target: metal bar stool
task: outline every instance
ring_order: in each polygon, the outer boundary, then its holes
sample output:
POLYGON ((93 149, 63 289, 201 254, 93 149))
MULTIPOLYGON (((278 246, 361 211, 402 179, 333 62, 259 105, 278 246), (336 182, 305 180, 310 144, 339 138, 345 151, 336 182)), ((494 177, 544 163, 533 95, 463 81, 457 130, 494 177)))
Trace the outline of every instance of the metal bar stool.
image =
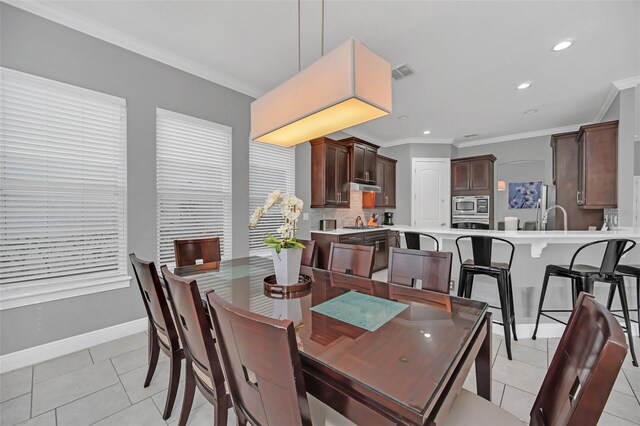
POLYGON ((486 236, 460 236, 455 241, 461 265, 458 290, 458 297, 471 298, 474 275, 485 275, 496 278, 500 302, 500 306, 488 306, 501 310, 503 322, 494 322, 503 326, 508 359, 512 360, 511 345, 511 332, 513 336, 513 340, 517 341, 516 327, 513 298, 512 281, 510 272, 515 248, 512 243, 502 238, 486 236), (510 248, 509 263, 493 262, 492 257, 493 241, 507 244, 510 248), (463 239, 471 239, 473 259, 463 261, 459 241, 463 239))
MULTIPOLYGON (((632 320, 630 321, 638 323, 639 334, 640 332, 640 265, 618 265, 615 271, 624 276, 635 277, 637 286, 636 293, 637 298, 636 303, 636 309, 628 309, 628 311, 636 311, 637 315, 637 320, 632 320)), ((611 286, 608 299, 607 308, 611 311, 611 307, 615 294, 616 286, 611 286)), ((614 315, 620 317, 620 316, 614 313, 614 315)), ((612 311, 612 312, 619 312, 617 311, 612 311)))
POLYGON ((437 239, 433 236, 425 233, 409 232, 404 232, 406 244, 408 249, 416 250, 420 250, 420 237, 422 236, 427 237, 431 239, 435 242, 435 251, 439 251, 439 243, 437 239))
POLYGON ((592 294, 595 282, 604 282, 610 284, 608 307, 610 308, 616 288, 618 289, 629 340, 629 345, 634 366, 638 366, 633 343, 631 325, 623 276, 616 273, 616 269, 622 256, 635 247, 636 243, 628 239, 611 239, 592 242, 579 247, 572 257, 569 265, 547 265, 545 272, 534 332, 532 337, 535 341, 539 323, 540 317, 543 316, 566 325, 566 323, 544 312, 571 312, 571 310, 544 310, 543 305, 550 277, 555 276, 571 279, 572 293, 572 304, 575 306, 578 295, 582 290, 592 294), (606 244, 600 268, 594 266, 575 263, 577 257, 582 250, 598 244, 606 244))

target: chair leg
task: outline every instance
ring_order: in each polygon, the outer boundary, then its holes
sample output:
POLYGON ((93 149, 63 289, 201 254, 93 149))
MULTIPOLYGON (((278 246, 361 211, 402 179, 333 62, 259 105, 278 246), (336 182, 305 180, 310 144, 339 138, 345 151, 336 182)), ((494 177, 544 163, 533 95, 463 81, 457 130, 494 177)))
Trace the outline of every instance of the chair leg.
POLYGON ((467 275, 467 282, 465 286, 465 298, 471 299, 469 298, 471 298, 474 281, 475 276, 476 275, 471 273, 467 275))
POLYGON ((144 388, 147 388, 149 385, 155 372, 158 360, 160 350, 158 340, 157 333, 156 329, 149 324, 148 337, 148 369, 146 377, 144 383, 144 388))
POLYGON ((170 377, 169 381, 167 397, 163 414, 163 419, 165 420, 169 418, 171 414, 174 404, 176 398, 177 392, 179 386, 181 367, 182 362, 181 358, 178 354, 174 353, 171 358, 170 373, 170 377))
POLYGON ((608 296, 607 303, 607 309, 610 310, 611 310, 617 286, 617 283, 611 283, 608 296))
POLYGON ((466 280, 467 274, 463 267, 460 270, 458 287, 457 292, 457 296, 460 297, 464 297, 466 284, 466 280))
POLYGON ((540 317, 543 309, 543 305, 547 289, 550 276, 550 272, 549 272, 548 267, 545 272, 541 293, 535 326, 534 331, 532 337, 533 340, 536 340, 536 337, 539 324, 540 317))
POLYGON ((633 343, 633 338, 628 306, 624 281, 625 280, 621 277, 617 281, 618 286, 618 290, 620 297, 621 306, 624 318, 629 341, 629 346, 632 357, 632 362, 634 366, 638 367, 638 364, 633 343))
POLYGON ((502 316, 505 342, 508 358, 510 360, 512 360, 511 346, 510 317, 510 306, 508 298, 508 290, 506 284, 507 278, 504 272, 497 277, 499 296, 502 316))
POLYGON ((214 405, 214 412, 215 410, 214 417, 214 426, 227 426, 227 419, 229 406, 227 405, 228 398, 223 400, 224 402, 219 400, 217 404, 214 405))
POLYGON ((640 336, 640 276, 636 276, 636 292, 637 302, 636 306, 637 312, 638 330, 640 336))
POLYGON ((190 362, 187 360, 185 364, 185 370, 186 375, 185 382, 185 387, 182 406, 179 421, 179 426, 186 426, 187 421, 192 407, 194 396, 196 384, 195 383, 194 373, 190 362))
POLYGON ((515 312, 514 305, 512 278, 509 270, 506 274, 507 276, 507 284, 509 292, 508 293, 510 304, 510 321, 512 329, 513 340, 518 341, 516 330, 515 312))

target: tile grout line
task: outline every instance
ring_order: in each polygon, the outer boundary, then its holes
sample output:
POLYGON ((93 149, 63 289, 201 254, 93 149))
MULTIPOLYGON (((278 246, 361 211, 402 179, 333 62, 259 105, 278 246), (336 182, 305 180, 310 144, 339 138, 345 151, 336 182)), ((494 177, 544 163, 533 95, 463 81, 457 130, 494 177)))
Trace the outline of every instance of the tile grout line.
POLYGON ((109 360, 118 378, 118 381, 122 387, 128 400, 130 404, 130 406, 134 405, 124 385, 121 380, 120 373, 119 375, 113 363, 113 361, 111 357, 109 360))
POLYGON ((625 370, 624 369, 620 369, 623 374, 626 380, 629 385, 634 396, 638 402, 639 406, 640 404, 640 391, 636 391, 631 384, 631 382, 625 370))

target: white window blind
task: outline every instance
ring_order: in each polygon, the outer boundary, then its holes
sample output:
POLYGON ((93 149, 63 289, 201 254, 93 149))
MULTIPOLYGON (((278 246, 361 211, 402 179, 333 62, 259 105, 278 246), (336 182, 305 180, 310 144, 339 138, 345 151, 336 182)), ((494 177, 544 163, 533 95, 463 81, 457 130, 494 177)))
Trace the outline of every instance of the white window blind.
MULTIPOLYGON (((295 190, 295 149, 282 147, 258 142, 250 142, 250 216, 257 207, 262 206, 268 194, 276 190, 293 194, 295 190)), ((251 254, 259 254, 267 251, 263 243, 267 233, 278 236, 276 231, 284 222, 280 212, 279 206, 274 206, 271 211, 263 216, 256 229, 250 230, 249 242, 251 254)))
POLYGON ((232 131, 230 127, 161 109, 157 109, 156 159, 157 165, 157 229, 158 255, 159 265, 166 264, 172 269, 175 264, 173 240, 220 236, 222 259, 231 258, 232 227, 231 204, 231 152, 232 131))
POLYGON ((1 67, 0 128, 0 279, 3 308, 23 305, 18 300, 27 287, 29 297, 58 290, 69 292, 73 288, 124 283, 128 285, 126 252, 127 248, 126 237, 126 105, 123 99, 68 85, 1 67))

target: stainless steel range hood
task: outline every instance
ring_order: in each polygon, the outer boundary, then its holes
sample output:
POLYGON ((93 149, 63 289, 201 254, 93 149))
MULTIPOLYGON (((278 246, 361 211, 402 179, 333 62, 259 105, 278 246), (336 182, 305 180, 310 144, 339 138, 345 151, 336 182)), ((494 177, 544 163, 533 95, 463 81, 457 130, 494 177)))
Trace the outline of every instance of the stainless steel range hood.
POLYGON ((350 182, 350 191, 368 192, 381 193, 381 187, 374 185, 362 184, 354 182, 350 182))

